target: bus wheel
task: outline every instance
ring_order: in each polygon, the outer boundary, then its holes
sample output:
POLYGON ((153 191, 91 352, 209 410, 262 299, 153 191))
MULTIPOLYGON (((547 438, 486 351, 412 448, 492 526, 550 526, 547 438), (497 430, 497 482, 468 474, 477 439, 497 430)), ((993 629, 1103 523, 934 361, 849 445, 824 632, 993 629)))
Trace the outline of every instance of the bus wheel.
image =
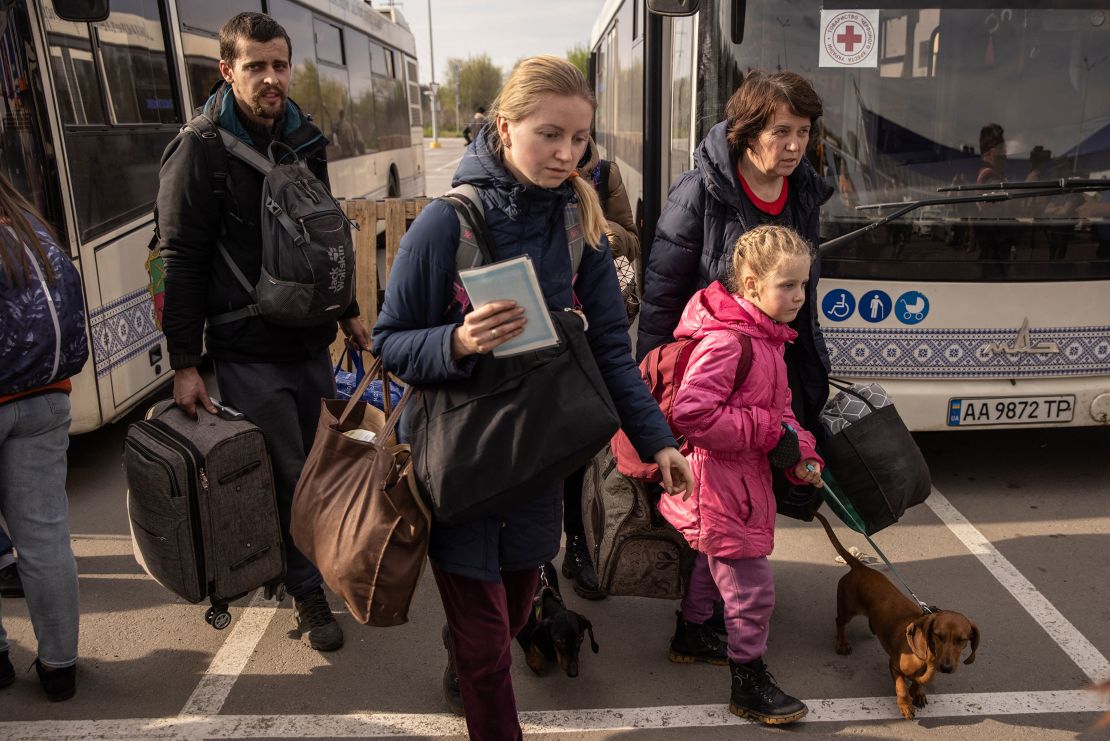
POLYGON ((399 198, 401 194, 400 189, 399 178, 395 169, 391 167, 388 180, 387 193, 387 198, 399 198))

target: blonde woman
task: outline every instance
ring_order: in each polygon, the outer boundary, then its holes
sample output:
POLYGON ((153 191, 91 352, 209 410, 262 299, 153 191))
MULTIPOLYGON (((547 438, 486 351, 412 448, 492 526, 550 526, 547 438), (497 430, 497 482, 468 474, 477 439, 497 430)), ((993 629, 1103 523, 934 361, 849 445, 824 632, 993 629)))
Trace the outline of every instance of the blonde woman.
MULTIPOLYGON (((642 455, 661 464, 670 493, 684 492, 693 479, 666 423, 639 376, 631 354, 625 311, 604 232, 606 222, 592 184, 578 177, 575 169, 585 152, 596 104, 581 72, 561 58, 542 56, 523 60, 512 73, 492 107, 489 123, 474 136, 454 176, 454 185, 469 184, 478 188, 497 261, 527 254, 533 261, 549 310, 570 308, 576 294, 588 320, 587 338, 622 420, 642 455), (563 213, 569 202, 577 202, 587 247, 573 283, 563 213)), ((453 526, 433 526, 430 556, 449 626, 445 634, 453 660, 444 676, 449 705, 464 709, 471 738, 502 741, 521 737, 510 675, 511 639, 526 623, 540 567, 558 554, 561 533, 562 481, 544 495, 493 516, 453 526), (460 696, 453 697, 455 675, 460 696)), ((423 210, 404 238, 390 278, 382 312, 373 334, 373 349, 392 373, 417 386, 468 378, 476 358, 516 336, 530 318, 511 302, 493 302, 464 314, 452 293, 459 228, 455 211, 446 203, 434 202, 423 210)))

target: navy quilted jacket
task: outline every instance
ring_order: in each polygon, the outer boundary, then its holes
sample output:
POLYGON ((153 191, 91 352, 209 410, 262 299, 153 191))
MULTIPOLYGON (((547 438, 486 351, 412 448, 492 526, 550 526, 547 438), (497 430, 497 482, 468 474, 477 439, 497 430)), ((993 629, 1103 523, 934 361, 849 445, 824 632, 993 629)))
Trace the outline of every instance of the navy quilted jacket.
POLYGON ((0 268, 0 356, 4 359, 0 367, 0 396, 31 391, 74 375, 80 371, 88 357, 86 324, 80 276, 69 257, 54 241, 40 221, 32 215, 27 215, 55 272, 55 283, 48 287, 42 268, 31 249, 22 243, 10 226, 0 226, 0 248, 8 253, 8 264, 20 264, 16 253, 23 252, 32 265, 33 279, 25 285, 0 268))
MULTIPOLYGON (((685 304, 694 293, 718 279, 725 283, 731 270, 732 249, 739 236, 758 223, 754 206, 745 195, 736 174, 736 160, 730 155, 726 139, 727 121, 714 126, 695 152, 696 169, 683 173, 673 184, 657 224, 645 273, 636 353, 640 360, 652 349, 671 340, 685 304)), ((820 274, 820 258, 812 263, 805 310, 790 325, 799 334, 796 343, 787 350, 787 361, 801 382, 804 419, 814 419, 827 399, 830 362, 818 319, 817 285, 820 274)), ((819 177, 805 158, 789 179, 788 208, 792 209, 794 227, 815 247, 819 244, 819 214, 821 205, 831 196, 833 189, 819 177)))
MULTIPOLYGON (((409 383, 419 385, 469 377, 475 359, 452 360, 450 335, 463 316, 451 298, 460 225, 451 206, 435 200, 420 213, 403 239, 389 279, 382 311, 373 331, 373 350, 392 373, 409 383)), ((468 183, 479 189, 498 260, 526 254, 533 260, 548 308, 558 310, 572 306, 571 268, 563 218, 564 207, 573 196, 568 184, 550 190, 525 186, 514 180, 487 144, 488 126, 469 146, 455 174, 454 185, 468 183)), ((627 319, 610 251, 604 243, 601 249, 585 249, 574 288, 589 320, 588 340, 627 433, 644 457, 675 443, 669 428, 641 379, 632 357, 627 319)), ((454 527, 434 527, 430 555, 446 570, 479 579, 498 580, 500 568, 510 571, 534 567, 555 556, 561 534, 561 482, 552 487, 551 495, 515 511, 454 527)))

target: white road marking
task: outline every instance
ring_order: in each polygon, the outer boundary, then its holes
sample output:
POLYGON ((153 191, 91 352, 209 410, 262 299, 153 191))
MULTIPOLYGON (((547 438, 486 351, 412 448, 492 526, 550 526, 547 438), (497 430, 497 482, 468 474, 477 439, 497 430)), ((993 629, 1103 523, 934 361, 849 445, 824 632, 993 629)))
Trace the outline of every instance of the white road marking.
POLYGON ((462 155, 449 162, 436 168, 436 171, 441 171, 455 168, 461 162, 462 156, 462 155))
POLYGON ((1057 610, 1013 564, 934 487, 926 504, 981 562, 999 582, 1049 635, 1094 684, 1110 677, 1110 661, 1057 610))
MULTIPOLYGON (((373 738, 407 736, 440 737, 466 735, 463 719, 443 714, 362 713, 337 715, 183 715, 175 718, 66 721, 0 722, 0 736, 11 741, 112 741, 119 739, 180 739, 184 741, 232 738, 373 738)), ((554 711, 527 711, 519 713, 525 734, 555 734, 647 729, 700 728, 749 723, 730 714, 724 704, 554 711)), ((986 693, 929 696, 929 705, 917 712, 918 720, 1021 715, 1095 713, 1106 711, 1107 703, 1100 695, 1088 690, 986 693)), ((806 700, 811 712, 802 722, 817 723, 825 722, 842 723, 901 720, 892 694, 884 697, 806 700)))
POLYGON ((219 712, 275 614, 277 610, 276 603, 264 598, 264 591, 260 588, 235 622, 230 635, 219 650, 181 711, 181 716, 209 716, 219 712))

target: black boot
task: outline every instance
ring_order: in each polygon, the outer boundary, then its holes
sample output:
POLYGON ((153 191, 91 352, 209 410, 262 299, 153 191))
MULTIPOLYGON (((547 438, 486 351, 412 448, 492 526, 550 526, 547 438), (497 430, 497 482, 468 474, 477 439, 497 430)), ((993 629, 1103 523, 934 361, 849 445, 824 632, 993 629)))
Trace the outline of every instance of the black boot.
POLYGON ((779 687, 761 659, 757 659, 741 664, 729 660, 731 679, 731 695, 729 709, 735 715, 768 725, 775 725, 792 723, 801 719, 808 713, 808 708, 799 700, 784 693, 779 687))
POLYGON ((442 629, 442 638, 443 644, 448 653, 448 662, 443 674, 442 686, 444 699, 449 711, 454 714, 460 716, 464 716, 464 707, 462 702, 458 679, 449 643, 449 627, 445 624, 442 629))
POLYGON ((714 603, 713 612, 710 618, 706 621, 705 625, 723 639, 727 639, 727 631, 724 614, 724 605, 723 601, 718 601, 714 603))
POLYGON ((680 612, 676 612, 676 624, 675 633, 670 644, 669 659, 676 663, 690 663, 701 661, 716 665, 723 665, 728 662, 726 645, 706 624, 686 621, 680 612))
POLYGON ((607 596, 600 591, 597 576, 583 535, 573 535, 568 537, 561 570, 563 576, 574 581, 573 587, 576 594, 585 599, 592 600, 602 600, 607 596))

